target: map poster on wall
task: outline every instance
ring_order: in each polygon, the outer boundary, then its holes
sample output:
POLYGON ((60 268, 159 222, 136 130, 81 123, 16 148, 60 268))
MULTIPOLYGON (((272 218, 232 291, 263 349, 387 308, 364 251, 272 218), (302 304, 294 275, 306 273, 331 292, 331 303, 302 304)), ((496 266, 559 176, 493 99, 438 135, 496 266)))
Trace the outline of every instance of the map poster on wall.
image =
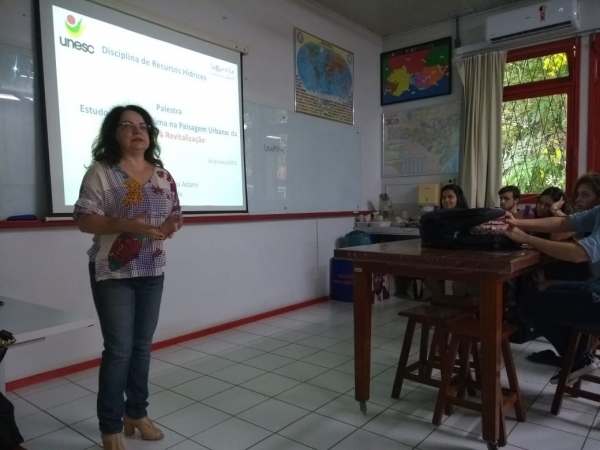
POLYGON ((295 111, 350 124, 354 123, 353 94, 354 54, 347 51, 317 37, 295 28, 294 32, 295 52, 295 111))
POLYGON ((438 106, 384 115, 383 138, 383 177, 389 177, 452 173, 457 173, 459 168, 460 123, 461 113, 460 102, 454 102, 438 106))
POLYGON ((451 94, 451 37, 438 40, 381 54, 381 105, 385 105, 448 94, 451 94))

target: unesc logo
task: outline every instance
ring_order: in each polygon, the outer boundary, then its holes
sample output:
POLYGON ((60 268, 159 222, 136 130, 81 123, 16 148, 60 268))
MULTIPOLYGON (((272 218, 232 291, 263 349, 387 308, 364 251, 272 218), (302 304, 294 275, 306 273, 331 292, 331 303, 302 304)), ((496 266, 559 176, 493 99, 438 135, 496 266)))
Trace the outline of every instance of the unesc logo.
POLYGON ((82 18, 77 22, 73 15, 69 14, 66 18, 65 23, 65 27, 67 31, 72 37, 77 38, 81 36, 85 28, 82 24, 82 18))
MULTIPOLYGON (((82 23, 83 18, 77 21, 73 15, 69 14, 66 18, 65 23, 65 27, 67 31, 72 37, 77 38, 81 36, 85 28, 85 27, 82 23)), ((61 36, 60 35, 59 41, 62 46, 70 48, 92 54, 95 52, 94 47, 91 45, 61 36)))

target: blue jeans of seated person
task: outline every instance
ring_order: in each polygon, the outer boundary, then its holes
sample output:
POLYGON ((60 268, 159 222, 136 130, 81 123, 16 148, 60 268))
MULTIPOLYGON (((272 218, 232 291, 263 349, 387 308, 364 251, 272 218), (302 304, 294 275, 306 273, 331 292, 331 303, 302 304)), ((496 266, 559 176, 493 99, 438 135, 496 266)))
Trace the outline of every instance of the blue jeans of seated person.
MULTIPOLYGON (((551 286, 546 291, 529 291, 518 300, 519 307, 525 316, 531 323, 555 348, 561 357, 565 355, 572 330, 574 326, 600 330, 600 300, 596 299, 586 287, 586 283, 578 282, 568 282, 551 286)), ((576 353, 576 362, 587 350, 587 342, 582 339, 576 353)))
POLYGON ((164 275, 158 276, 96 281, 94 267, 90 263, 90 278, 93 297, 100 323, 104 344, 99 375, 99 385, 97 401, 97 411, 100 431, 104 434, 120 433, 123 429, 122 418, 124 413, 134 419, 139 419, 147 416, 148 379, 152 338, 157 325, 163 288, 164 275), (127 398, 124 402, 124 392, 127 398))

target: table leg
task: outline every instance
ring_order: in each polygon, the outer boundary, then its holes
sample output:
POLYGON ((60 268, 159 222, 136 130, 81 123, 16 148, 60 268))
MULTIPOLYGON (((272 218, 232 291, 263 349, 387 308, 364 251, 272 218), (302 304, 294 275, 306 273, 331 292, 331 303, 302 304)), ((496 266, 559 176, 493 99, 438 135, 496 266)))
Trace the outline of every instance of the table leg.
POLYGON ((371 304, 372 294, 371 288, 372 274, 355 265, 353 276, 354 294, 354 341, 355 363, 355 398, 360 404, 361 411, 366 414, 366 403, 369 399, 370 391, 371 317, 371 304))
POLYGON ((502 282, 493 276, 484 276, 481 280, 481 310, 480 314, 481 334, 482 418, 482 438, 489 443, 487 448, 494 448, 499 439, 499 421, 501 394, 500 382, 501 362, 501 349, 500 345, 502 321, 502 299, 503 287, 502 282))

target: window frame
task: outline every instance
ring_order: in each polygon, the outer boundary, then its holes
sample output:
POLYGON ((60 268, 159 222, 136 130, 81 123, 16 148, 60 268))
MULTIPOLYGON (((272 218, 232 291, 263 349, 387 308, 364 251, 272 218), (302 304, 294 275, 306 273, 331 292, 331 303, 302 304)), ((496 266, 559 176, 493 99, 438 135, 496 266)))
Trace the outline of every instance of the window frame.
MULTIPOLYGON (((568 76, 564 77, 532 82, 503 87, 503 102, 527 99, 558 94, 567 94, 567 124, 566 149, 566 181, 565 192, 570 193, 578 177, 579 155, 579 104, 580 56, 580 38, 572 38, 510 50, 507 54, 506 63, 547 56, 558 53, 566 53, 569 72, 568 76)), ((531 203, 537 201, 537 193, 524 193, 522 197, 522 203, 531 203)), ((600 166, 600 154, 597 160, 600 166)))
POLYGON ((592 172, 600 172, 600 111, 597 109, 600 104, 600 36, 593 34, 590 38, 589 71, 589 93, 588 116, 588 140, 587 169, 592 172))

